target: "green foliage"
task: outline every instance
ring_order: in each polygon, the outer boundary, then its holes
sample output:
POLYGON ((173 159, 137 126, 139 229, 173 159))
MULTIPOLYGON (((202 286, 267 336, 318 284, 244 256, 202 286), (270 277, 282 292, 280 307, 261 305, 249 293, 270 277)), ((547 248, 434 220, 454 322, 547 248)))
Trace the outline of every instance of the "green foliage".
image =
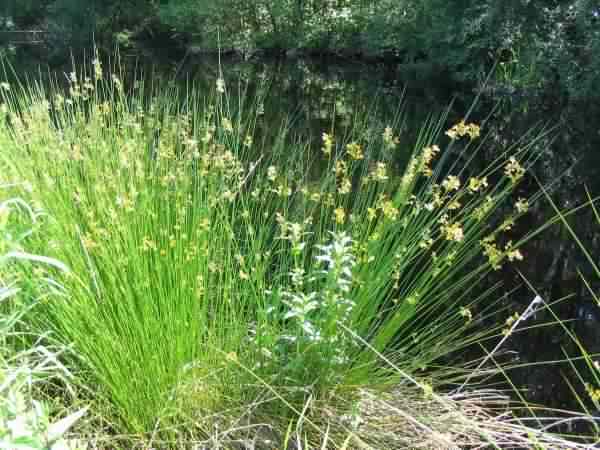
POLYGON ((406 64, 425 62, 452 75, 455 80, 472 84, 481 83, 497 62, 495 82, 501 89, 527 91, 541 88, 578 98, 596 95, 594 88, 600 72, 600 40, 596 2, 592 0, 544 1, 512 0, 502 1, 444 0, 327 0, 172 0, 168 1, 140 0, 89 2, 74 0, 58 0, 13 2, 6 4, 3 14, 13 18, 20 28, 37 23, 51 32, 52 44, 59 51, 90 46, 93 38, 98 42, 107 42, 127 36, 152 36, 154 31, 168 32, 171 36, 210 50, 232 48, 250 53, 256 49, 304 49, 329 53, 344 52, 371 56, 396 55, 406 64))
POLYGON ((16 24, 20 26, 28 26, 34 24, 46 13, 46 9, 52 0, 5 0, 0 7, 0 15, 11 17, 16 24))
POLYGON ((203 27, 210 26, 210 23, 205 23, 214 12, 225 6, 221 1, 216 0, 199 2, 195 0, 183 0, 176 2, 166 2, 160 5, 159 10, 159 17, 162 22, 180 32, 196 33, 205 32, 211 32, 215 29, 210 27, 210 31, 203 27))
POLYGON ((428 373, 435 384, 462 378, 460 366, 450 369, 436 367, 442 357, 447 368, 453 354, 499 331, 501 324, 479 331, 472 317, 486 317, 494 311, 493 292, 477 297, 473 290, 488 270, 522 256, 504 233, 523 212, 523 201, 498 228, 489 218, 500 205, 505 205, 531 159, 530 143, 507 149, 481 173, 470 176, 468 164, 460 169, 452 161, 468 154, 467 162, 486 145, 475 124, 460 123, 447 132, 450 141, 443 152, 433 143, 441 139, 443 116, 426 124, 411 148, 396 134, 397 122, 385 127, 360 114, 346 127, 334 127, 323 135, 322 158, 312 158, 285 126, 272 135, 272 124, 263 122, 259 99, 229 98, 222 78, 208 98, 193 88, 183 94, 165 86, 149 95, 141 79, 127 96, 121 79, 104 80, 98 59, 90 74, 71 74, 69 94, 1 84, 4 119, 0 139, 9 177, 30 181, 32 190, 20 193, 48 207, 43 233, 27 237, 32 249, 64 262, 71 270, 54 274, 67 293, 37 305, 27 321, 40 332, 51 330, 60 343, 73 344, 78 357, 69 358, 82 386, 95 386, 92 402, 120 432, 171 436, 175 429, 208 437, 212 424, 197 421, 260 400, 266 389, 276 397, 258 402, 255 418, 280 417, 284 424, 300 415, 306 400, 326 398, 337 391, 352 399, 360 387, 382 387, 399 381, 402 373, 381 364, 380 354, 394 367, 411 374, 428 373), (405 172, 398 176, 392 168, 396 151, 411 155, 405 172), (466 149, 450 157, 456 146, 466 149))
POLYGON ((472 83, 482 82, 494 63, 499 63, 495 82, 508 89, 556 88, 556 82, 563 92, 577 97, 595 95, 592 87, 598 79, 599 30, 596 6, 592 0, 531 2, 524 0, 474 2, 470 0, 450 1, 435 0, 417 1, 401 1, 379 0, 371 2, 352 0, 323 2, 286 0, 253 2, 238 0, 203 1, 189 0, 183 2, 171 2, 161 7, 159 17, 177 30, 191 33, 208 48, 216 48, 218 29, 221 46, 241 49, 270 48, 302 48, 330 52, 349 50, 378 56, 391 50, 402 57, 404 63, 427 61, 452 73, 456 80, 472 83))
MULTIPOLYGON (((12 215, 22 215, 35 222, 36 216, 29 206, 19 199, 11 199, 0 202, 0 306, 2 310, 0 317, 0 340, 2 350, 0 354, 0 447, 9 449, 38 450, 55 450, 71 448, 75 450, 75 446, 69 445, 61 437, 86 413, 85 409, 77 411, 58 421, 51 422, 48 406, 33 397, 33 387, 49 378, 62 378, 67 383, 68 372, 57 362, 58 355, 55 350, 40 345, 15 352, 13 345, 13 334, 17 336, 15 329, 29 309, 26 303, 17 300, 22 294, 20 285, 26 284, 16 276, 15 264, 33 262, 39 266, 44 264, 56 267, 63 267, 59 262, 50 259, 24 253, 20 243, 28 233, 22 234, 21 227, 12 215)), ((3 194, 8 190, 6 186, 0 186, 3 194)), ((28 282, 40 282, 32 278, 28 282)))
POLYGON ((159 16, 164 22, 175 27, 179 31, 191 33, 208 48, 214 48, 219 44, 223 47, 233 47, 246 50, 258 49, 287 49, 298 48, 327 49, 346 48, 354 44, 353 39, 359 28, 359 18, 352 9, 354 2, 347 0, 332 2, 324 2, 309 0, 250 1, 246 0, 187 0, 183 2, 170 2, 160 7, 159 16))
MULTIPOLYGON (((332 233, 330 245, 317 247, 320 253, 315 256, 316 263, 310 266, 310 272, 306 273, 300 259, 305 245, 303 233, 297 224, 289 224, 291 231, 290 236, 296 263, 291 272, 291 290, 276 293, 285 307, 281 312, 273 309, 267 311, 274 323, 288 322, 287 331, 278 337, 277 342, 264 342, 258 344, 264 354, 268 355, 267 365, 277 365, 273 368, 285 380, 292 380, 300 386, 313 384, 319 387, 329 387, 344 381, 344 371, 348 366, 357 349, 357 344, 352 336, 348 336, 340 327, 345 326, 352 326, 351 320, 355 302, 349 296, 352 285, 352 271, 356 263, 352 250, 352 240, 344 233, 332 233)), ((273 336, 268 330, 261 330, 259 336, 273 336)))

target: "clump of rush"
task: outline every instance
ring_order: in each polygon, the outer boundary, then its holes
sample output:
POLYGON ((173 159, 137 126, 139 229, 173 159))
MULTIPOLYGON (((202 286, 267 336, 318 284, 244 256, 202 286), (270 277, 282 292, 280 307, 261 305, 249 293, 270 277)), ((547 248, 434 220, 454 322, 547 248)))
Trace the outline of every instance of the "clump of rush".
MULTIPOLYGON (((181 93, 174 85, 146 86, 143 79, 126 80, 117 68, 105 68, 96 58, 89 73, 71 73, 66 93, 57 85, 29 90, 0 83, 2 175, 17 193, 42 211, 38 228, 27 238, 30 249, 65 263, 72 271, 52 274, 65 293, 42 301, 27 319, 28 325, 71 347, 76 356, 64 361, 76 372, 82 399, 92 404, 98 424, 149 443, 172 438, 206 443, 227 428, 234 437, 252 430, 283 443, 288 429, 298 429, 311 443, 326 435, 342 446, 347 428, 338 417, 369 417, 377 410, 392 412, 372 398, 403 399, 416 406, 427 400, 427 408, 410 408, 416 422, 443 417, 438 387, 464 375, 464 363, 453 358, 463 350, 501 331, 503 322, 484 330, 475 327, 480 317, 488 317, 496 299, 495 290, 479 289, 486 273, 523 257, 512 225, 529 209, 529 199, 512 197, 533 159, 534 143, 506 148, 482 170, 472 174, 472 166, 452 167, 446 152, 474 155, 488 144, 479 125, 460 122, 443 135, 444 115, 426 124, 413 142, 398 133, 400 117, 377 123, 365 114, 343 133, 333 124, 308 158, 306 145, 283 122, 277 132, 265 117, 264 98, 231 97, 222 75, 210 93, 193 88, 181 93), (499 206, 515 204, 505 217, 498 217, 499 206), (401 155, 408 155, 408 164, 399 166, 401 155)), ((387 449, 387 433, 375 434, 374 423, 352 420, 356 440, 387 449)), ((453 434, 440 421, 439 435, 453 434)), ((477 419, 472 418, 468 429, 479 430, 477 419)))

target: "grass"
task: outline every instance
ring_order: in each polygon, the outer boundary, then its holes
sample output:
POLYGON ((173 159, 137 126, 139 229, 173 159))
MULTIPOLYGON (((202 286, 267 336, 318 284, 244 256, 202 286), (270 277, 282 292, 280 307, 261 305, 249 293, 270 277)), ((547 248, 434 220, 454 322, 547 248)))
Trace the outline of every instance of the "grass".
MULTIPOLYGON (((371 116, 357 116, 350 126, 325 129, 318 152, 295 137, 286 122, 276 130, 261 116, 260 102, 243 95, 231 98, 222 78, 206 96, 191 86, 185 93, 170 85, 145 85, 141 78, 126 89, 120 75, 107 76, 98 59, 87 69, 70 75, 67 95, 57 86, 43 88, 37 83, 2 85, 1 163, 13 193, 26 199, 39 219, 25 240, 31 251, 61 262, 59 266, 18 266, 22 279, 46 278, 61 288, 32 305, 25 324, 57 345, 73 347, 61 360, 73 371, 79 397, 90 404, 95 438, 109 437, 109 446, 118 443, 230 445, 252 442, 260 448, 280 448, 292 441, 305 448, 455 448, 473 445, 517 446, 537 441, 553 448, 585 448, 553 434, 539 433, 512 420, 508 399, 490 391, 471 392, 471 387, 491 369, 461 356, 467 349, 499 336, 506 324, 480 325, 503 309, 495 289, 482 289, 484 276, 501 265, 524 257, 510 238, 511 227, 528 209, 528 200, 514 198, 513 192, 535 159, 536 134, 503 150, 483 171, 472 173, 470 162, 488 143, 476 124, 461 122, 449 130, 443 128, 445 115, 430 118, 411 147, 396 133, 401 116, 390 123, 374 123, 371 116), (410 155, 406 168, 397 167, 398 154, 410 155)), ((39 286, 31 282, 24 298, 40 298, 39 286)))
MULTIPOLYGON (((587 416, 596 418, 600 407, 600 367, 598 361, 598 354, 591 353, 586 347, 586 343, 581 340, 572 329, 561 322, 562 328, 576 346, 577 354, 573 356, 566 348, 562 349, 574 375, 568 384, 581 409, 587 416)), ((574 229, 569 220, 569 214, 559 209, 545 190, 544 193, 562 226, 577 247, 582 253, 585 261, 591 270, 589 276, 584 276, 582 272, 583 267, 578 267, 578 274, 585 292, 594 301, 596 306, 600 306, 600 298, 597 292, 597 284, 600 279, 600 269, 597 261, 590 252, 587 246, 574 229)), ((600 226, 600 215, 597 205, 599 198, 594 198, 586 188, 588 211, 591 215, 591 227, 600 226)), ((592 420, 589 425, 598 436, 600 430, 597 420, 592 420)))
MULTIPOLYGON (((60 381, 65 387, 69 386, 71 378, 70 371, 59 362, 60 354, 65 348, 45 345, 43 337, 38 336, 35 344, 16 351, 15 343, 23 340, 23 332, 20 328, 20 322, 27 313, 30 307, 22 302, 20 297, 22 280, 19 279, 15 266, 21 264, 49 265, 61 270, 65 269, 61 263, 49 258, 24 252, 20 244, 27 234, 12 217, 19 214, 28 218, 21 222, 36 221, 36 216, 28 205, 19 198, 4 199, 3 194, 0 198, 0 306, 3 310, 0 319, 0 340, 2 344, 0 355, 0 447, 9 449, 57 450, 68 445, 62 437, 86 412, 85 408, 72 413, 55 422, 50 421, 48 404, 34 397, 36 387, 51 380, 60 381)), ((48 287, 49 280, 31 280, 41 287, 48 287)), ((5 193, 6 186, 0 185, 0 195, 5 193)))

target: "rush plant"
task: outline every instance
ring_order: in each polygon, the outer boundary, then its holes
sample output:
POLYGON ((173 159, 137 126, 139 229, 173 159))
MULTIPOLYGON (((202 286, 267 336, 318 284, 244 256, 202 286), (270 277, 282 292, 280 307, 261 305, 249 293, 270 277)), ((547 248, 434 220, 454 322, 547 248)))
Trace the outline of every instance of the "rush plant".
POLYGON ((71 270, 55 274, 65 293, 40 303, 26 316, 29 324, 64 344, 72 344, 76 356, 66 359, 81 386, 94 387, 93 408, 113 430, 150 440, 185 438, 206 439, 241 416, 251 423, 275 421, 284 431, 290 421, 322 435, 323 410, 309 405, 329 399, 349 414, 363 389, 386 390, 409 378, 430 380, 416 385, 430 399, 439 384, 465 380, 463 366, 453 355, 499 332, 503 323, 485 329, 478 325, 500 309, 492 290, 477 289, 487 272, 524 257, 507 234, 528 207, 528 199, 515 199, 512 194, 535 157, 536 134, 501 151, 483 171, 472 173, 473 156, 488 145, 479 125, 464 120, 445 131, 445 115, 430 118, 413 144, 404 141, 396 121, 376 123, 371 116, 356 117, 351 126, 325 129, 317 149, 295 139, 287 121, 274 130, 260 112, 261 101, 242 94, 233 98, 221 77, 211 92, 145 85, 142 79, 126 84, 118 73, 108 76, 97 58, 87 72, 70 73, 67 93, 55 86, 2 84, 0 138, 5 177, 23 197, 46 212, 39 222, 45 231, 27 236, 28 247, 63 262, 71 270))

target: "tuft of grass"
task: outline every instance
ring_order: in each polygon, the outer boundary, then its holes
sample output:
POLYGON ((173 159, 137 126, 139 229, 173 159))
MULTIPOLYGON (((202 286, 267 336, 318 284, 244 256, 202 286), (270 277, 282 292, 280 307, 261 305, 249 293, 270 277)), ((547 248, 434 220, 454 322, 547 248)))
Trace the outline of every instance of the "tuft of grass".
MULTIPOLYGON (((26 315, 29 325, 75 350, 62 361, 73 370, 106 431, 151 444, 174 442, 215 443, 242 435, 279 443, 292 439, 308 448, 402 448, 406 445, 519 445, 531 433, 554 448, 567 448, 563 441, 503 421, 504 416, 480 415, 487 400, 457 393, 454 398, 435 394, 441 384, 473 380, 454 355, 500 333, 503 323, 485 329, 479 324, 500 309, 493 290, 477 290, 487 273, 523 256, 507 234, 529 204, 511 196, 535 157, 536 136, 503 150, 482 172, 470 173, 474 155, 489 145, 477 124, 462 122, 445 131, 445 115, 430 118, 411 145, 397 132, 400 116, 391 124, 374 124, 370 117, 357 117, 350 127, 325 130, 317 152, 295 138, 286 121, 274 131, 260 113, 261 98, 233 97, 220 77, 212 92, 147 85, 139 78, 128 89, 119 73, 108 76, 97 58, 87 71, 69 74, 68 92, 35 84, 5 86, 1 93, 0 144, 7 182, 38 210, 45 206, 37 226, 44 231, 26 236, 28 248, 62 262, 70 271, 50 266, 41 272, 65 289, 39 303, 26 315), (366 415, 368 426, 359 428, 346 418, 366 415), (405 154, 409 161, 403 169, 395 164, 405 154), (508 212, 497 222, 500 209, 508 212)), ((23 265, 21 276, 32 278, 34 269, 23 265)))

